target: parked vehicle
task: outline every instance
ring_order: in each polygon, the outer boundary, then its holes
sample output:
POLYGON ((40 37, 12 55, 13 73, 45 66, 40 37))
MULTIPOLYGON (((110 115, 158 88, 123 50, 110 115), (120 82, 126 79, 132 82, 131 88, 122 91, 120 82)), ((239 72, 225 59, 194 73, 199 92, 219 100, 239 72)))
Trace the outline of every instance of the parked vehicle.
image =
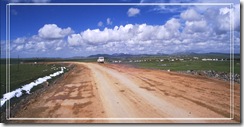
POLYGON ((99 57, 97 60, 98 63, 104 63, 105 59, 104 61, 104 57, 99 57))

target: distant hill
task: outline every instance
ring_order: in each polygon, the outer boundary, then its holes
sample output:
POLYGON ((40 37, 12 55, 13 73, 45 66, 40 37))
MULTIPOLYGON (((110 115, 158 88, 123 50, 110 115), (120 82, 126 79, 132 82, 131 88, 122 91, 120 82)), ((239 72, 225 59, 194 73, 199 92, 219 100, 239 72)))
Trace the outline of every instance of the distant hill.
POLYGON ((198 55, 198 53, 192 52, 176 52, 178 53, 169 54, 172 56, 187 56, 198 55))
POLYGON ((111 57, 111 55, 107 54, 94 54, 96 55, 92 55, 88 56, 88 58, 92 58, 105 57, 111 57))
MULTIPOLYGON (((179 53, 167 54, 160 53, 154 54, 127 54, 123 53, 107 54, 97 54, 88 56, 87 58, 97 58, 103 56, 101 57, 110 58, 125 58, 142 57, 156 57, 165 56, 182 57, 180 56, 187 57, 194 57, 211 58, 229 58, 230 56, 230 54, 228 53, 217 53, 213 52, 207 53, 203 53, 187 52, 177 52, 179 53)), ((234 54, 235 60, 236 58, 238 59, 240 58, 240 54, 234 54)))
POLYGON ((83 59, 87 57, 82 56, 74 56, 67 59, 83 59))
POLYGON ((168 54, 158 54, 160 53, 156 54, 130 54, 120 53, 116 53, 114 54, 110 54, 112 55, 106 54, 101 54, 91 55, 87 57, 90 58, 95 58, 99 57, 103 56, 101 57, 111 58, 115 58, 120 57, 121 58, 136 57, 143 57, 158 56, 165 56, 168 54))

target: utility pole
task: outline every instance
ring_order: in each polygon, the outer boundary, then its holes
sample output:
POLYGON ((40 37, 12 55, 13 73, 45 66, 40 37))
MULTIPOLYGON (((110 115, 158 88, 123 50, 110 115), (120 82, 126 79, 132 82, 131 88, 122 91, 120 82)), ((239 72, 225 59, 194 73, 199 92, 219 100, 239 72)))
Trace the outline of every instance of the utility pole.
POLYGON ((19 70, 19 54, 18 56, 18 72, 19 70))

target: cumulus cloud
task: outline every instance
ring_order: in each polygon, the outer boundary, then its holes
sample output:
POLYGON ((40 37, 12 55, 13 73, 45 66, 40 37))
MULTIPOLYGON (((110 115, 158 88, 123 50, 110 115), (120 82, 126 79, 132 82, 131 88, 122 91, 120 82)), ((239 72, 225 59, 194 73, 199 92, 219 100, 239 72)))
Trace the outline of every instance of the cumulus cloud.
POLYGON ((197 13, 194 9, 189 9, 187 10, 182 13, 181 13, 180 17, 181 15, 182 19, 190 21, 201 20, 202 18, 202 17, 199 13, 198 15, 198 11, 197 13))
POLYGON ((65 41, 62 39, 58 39, 48 40, 44 39, 41 37, 37 35, 33 35, 32 37, 28 38, 23 37, 17 38, 18 39, 12 41, 11 46, 11 51, 16 51, 33 52, 44 52, 48 50, 50 51, 53 50, 57 50, 57 46, 59 50, 63 49, 61 47, 65 47, 66 45, 65 41))
POLYGON ((66 49, 67 45, 66 37, 72 33, 73 32, 70 27, 63 29, 64 28, 60 28, 55 24, 47 24, 40 28, 37 35, 34 35, 30 37, 20 37, 14 40, 11 40, 11 45, 10 49, 11 53, 17 53, 21 55, 25 54, 29 56, 36 54, 40 55, 40 53, 47 53, 52 54, 59 51, 66 49))
POLYGON ((165 24, 160 25, 136 24, 129 24, 117 26, 113 28, 104 28, 103 30, 95 29, 88 29, 84 31, 77 35, 73 34, 68 37, 71 45, 73 45, 85 47, 84 50, 91 52, 105 52, 114 53, 118 52, 131 53, 158 53, 156 52, 170 53, 184 51, 207 52, 211 51, 212 52, 228 52, 229 40, 229 36, 228 32, 226 28, 224 28, 225 25, 229 26, 229 22, 226 22, 229 17, 225 16, 230 14, 222 9, 223 12, 220 13, 220 10, 212 9, 215 19, 209 20, 210 18, 204 13, 199 13, 196 9, 190 8, 181 13, 179 18, 172 18, 168 20, 165 24), (218 32, 219 28, 225 30, 225 34, 219 34, 218 32), (217 21, 221 18, 225 20, 217 21))
POLYGON ((174 18, 173 18, 169 20, 168 20, 165 25, 166 28, 172 32, 174 32, 179 29, 181 25, 178 19, 174 18))
POLYGON ((234 23, 234 30, 236 31, 240 31, 240 4, 235 4, 233 7, 233 8, 224 7, 219 9, 219 13, 217 17, 216 16, 216 21, 215 21, 219 29, 219 31, 230 31, 231 27, 230 29, 230 24, 231 22, 234 23))
POLYGON ((99 21, 97 25, 98 26, 100 27, 103 26, 103 22, 101 21, 99 21))
POLYGON ((70 46, 77 46, 82 45, 83 41, 81 35, 79 34, 73 34, 69 36, 68 37, 68 42, 70 46))
POLYGON ((204 32, 208 29, 211 30, 211 28, 208 28, 207 23, 205 20, 201 20, 199 21, 186 21, 184 31, 185 29, 185 32, 189 33, 204 32))
MULTIPOLYGON (((240 47, 240 5, 237 4, 231 9, 225 6, 217 8, 209 8, 204 11, 194 7, 190 7, 181 12, 178 16, 172 17, 162 24, 152 25, 146 23, 138 24, 134 24, 116 25, 112 28, 96 29, 87 29, 75 34, 71 28, 61 28, 54 24, 47 24, 40 28, 37 35, 33 35, 32 37, 23 37, 13 40, 11 44, 11 51, 20 51, 45 52, 60 52, 65 50, 69 50, 73 53, 77 53, 77 55, 86 54, 84 55, 102 53, 136 53, 134 54, 143 53, 170 53, 187 51, 200 52, 229 52, 230 28, 230 13, 234 12, 234 32, 235 48, 240 47)), ((112 21, 109 17, 103 23, 97 26, 106 25, 111 25, 112 21)), ((235 50, 236 53, 241 51, 235 50)))
POLYGON ((84 44, 93 45, 103 45, 114 42, 122 43, 126 43, 129 45, 140 44, 144 45, 145 44, 150 44, 155 41, 159 41, 163 39, 167 40, 167 39, 175 37, 179 32, 180 24, 178 20, 174 18, 170 19, 165 25, 157 26, 150 25, 144 24, 139 24, 131 25, 133 24, 128 24, 124 26, 116 26, 112 29, 106 28, 104 30, 94 29, 92 30, 88 29, 84 31, 79 34, 73 34, 68 37, 68 41, 70 45, 80 45, 84 44), (175 34, 170 34, 173 33, 175 34))
POLYGON ((55 50, 57 51, 62 49, 62 47, 56 47, 55 50))
POLYGON ((27 3, 31 2, 36 3, 47 3, 52 1, 50 0, 9 0, 10 3, 19 3, 23 2, 27 3))
POLYGON ((108 18, 106 19, 107 25, 112 25, 112 22, 110 18, 108 18))
POLYGON ((136 16, 136 15, 140 14, 140 9, 136 8, 129 8, 128 12, 127 10, 127 15, 130 17, 136 16))
POLYGON ((12 41, 17 44, 22 44, 26 42, 27 38, 25 37, 21 37, 23 38, 17 38, 16 40, 12 41))
POLYGON ((219 11, 220 15, 224 15, 230 12, 230 8, 224 7, 225 8, 220 8, 219 11))
POLYGON ((234 16, 234 30, 239 31, 240 31, 240 20, 241 22, 240 17, 240 4, 235 4, 232 10, 233 10, 234 16))
POLYGON ((22 50, 24 46, 22 45, 18 45, 16 48, 17 52, 18 51, 22 50))
POLYGON ((71 28, 70 27, 63 29, 59 28, 56 24, 48 24, 44 25, 41 29, 39 29, 38 33, 40 37, 47 39, 52 39, 63 38, 68 35, 72 33, 73 32, 71 28))
POLYGON ((181 18, 181 19, 185 20, 185 31, 192 33, 195 32, 200 32, 204 31, 208 29, 208 31, 212 31, 217 34, 225 34, 229 32, 230 32, 231 28, 230 26, 231 20, 233 20, 234 26, 234 30, 236 31, 240 31, 240 4, 235 4, 232 9, 228 6, 224 7, 225 6, 207 6, 203 8, 203 7, 199 9, 199 6, 195 6, 194 8, 190 8, 186 10, 180 14, 181 18), (234 15, 233 16, 231 19, 230 14, 230 13, 234 15))
POLYGON ((32 2, 39 3, 44 3, 51 2, 51 0, 32 0, 32 2))

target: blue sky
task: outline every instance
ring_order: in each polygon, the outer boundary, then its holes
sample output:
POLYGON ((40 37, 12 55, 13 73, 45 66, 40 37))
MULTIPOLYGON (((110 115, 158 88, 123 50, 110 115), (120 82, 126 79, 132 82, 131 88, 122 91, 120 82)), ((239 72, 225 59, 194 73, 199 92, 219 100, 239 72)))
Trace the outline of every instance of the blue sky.
MULTIPOLYGON (((222 5, 184 5, 169 6, 163 5, 146 6, 136 5, 116 5, 110 6, 106 5, 60 6, 48 6, 44 5, 40 6, 28 5, 11 5, 10 10, 10 51, 11 57, 45 57, 61 57, 84 56, 103 53, 111 54, 116 53, 125 53, 138 54, 145 53, 149 54, 162 53, 191 52, 205 53, 210 52, 217 52, 228 53, 230 49, 230 12, 234 12, 234 27, 232 30, 234 33, 234 41, 235 53, 240 53, 240 5, 239 1, 227 0, 212 0, 211 2, 218 3, 233 3, 233 7, 222 5)), ((5 57, 6 47, 5 48, 6 38, 5 28, 6 24, 5 5, 9 3, 34 3, 39 2, 55 3, 72 2, 77 3, 81 1, 77 0, 71 0, 67 1, 63 0, 14 0, 6 1, 1 1, 1 57, 5 57)), ((115 2, 123 3, 131 3, 129 2, 143 3, 154 2, 152 3, 183 2, 178 0, 171 0, 149 1, 145 0, 137 1, 122 0, 115 2)), ((202 1, 198 0, 188 0, 184 2, 203 3, 210 2, 209 0, 202 1)), ((105 1, 114 3, 115 1, 105 1)))

